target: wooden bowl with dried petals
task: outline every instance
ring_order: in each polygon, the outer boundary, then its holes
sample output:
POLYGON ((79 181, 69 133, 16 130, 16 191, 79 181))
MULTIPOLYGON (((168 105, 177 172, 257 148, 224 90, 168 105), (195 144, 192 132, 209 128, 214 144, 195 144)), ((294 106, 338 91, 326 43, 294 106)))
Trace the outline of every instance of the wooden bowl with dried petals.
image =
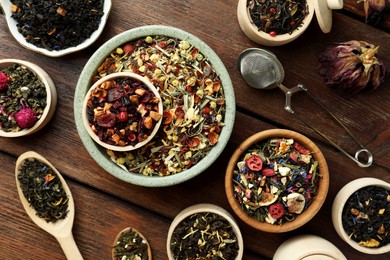
POLYGON ((42 68, 35 64, 27 61, 16 59, 4 59, 0 61, 1 78, 0 87, 0 111, 1 115, 0 122, 0 137, 19 137, 29 135, 35 133, 43 128, 51 119, 56 109, 57 101, 57 92, 54 83, 48 74, 42 68))
POLYGON ((327 164, 321 151, 311 140, 299 133, 284 129, 271 129, 254 134, 240 144, 231 157, 226 170, 225 181, 225 189, 228 200, 232 208, 239 218, 252 227, 265 232, 280 233, 296 229, 304 225, 316 215, 322 206, 327 196, 329 183, 329 176, 327 164))

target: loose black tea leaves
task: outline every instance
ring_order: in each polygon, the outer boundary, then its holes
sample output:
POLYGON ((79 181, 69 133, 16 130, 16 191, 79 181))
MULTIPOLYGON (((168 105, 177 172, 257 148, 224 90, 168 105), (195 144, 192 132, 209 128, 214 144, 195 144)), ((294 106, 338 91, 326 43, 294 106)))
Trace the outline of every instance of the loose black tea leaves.
POLYGON ((0 70, 0 130, 7 132, 17 132, 23 129, 33 127, 37 121, 41 118, 46 105, 47 94, 46 89, 42 81, 32 72, 24 66, 17 64, 13 64, 0 70))
POLYGON ((25 160, 18 174, 18 179, 23 193, 26 199, 35 210, 36 211, 36 215, 48 222, 55 222, 60 219, 64 219, 67 215, 68 211, 68 203, 69 199, 57 174, 47 165, 36 159, 29 160, 25 160))
POLYGON ((25 37, 26 41, 36 46, 50 50, 60 50, 76 46, 90 37, 92 33, 98 29, 103 13, 103 0, 62 0, 56 1, 28 0, 11 0, 12 17, 16 20, 19 32, 25 37))
POLYGON ((289 35, 295 30, 301 25, 303 20, 308 13, 308 9, 307 5, 306 0, 292 0, 288 1, 284 0, 248 0, 247 4, 249 11, 250 16, 254 25, 260 30, 270 34, 270 36, 274 36, 288 33, 289 35))
POLYGON ((349 237, 364 247, 375 248, 387 245, 390 241, 390 196, 389 191, 384 188, 376 186, 367 186, 355 192, 347 201, 344 207, 342 215, 342 224, 349 237))
POLYGON ((204 212, 191 215, 182 221, 174 230, 170 246, 174 259, 235 259, 238 254, 239 248, 236 235, 233 230, 233 229, 226 219, 217 214, 204 212))
POLYGON ((114 256, 116 260, 136 260, 134 259, 143 260, 148 260, 148 245, 145 239, 140 236, 139 233, 132 229, 129 229, 122 232, 119 237, 116 245, 114 245, 114 256))

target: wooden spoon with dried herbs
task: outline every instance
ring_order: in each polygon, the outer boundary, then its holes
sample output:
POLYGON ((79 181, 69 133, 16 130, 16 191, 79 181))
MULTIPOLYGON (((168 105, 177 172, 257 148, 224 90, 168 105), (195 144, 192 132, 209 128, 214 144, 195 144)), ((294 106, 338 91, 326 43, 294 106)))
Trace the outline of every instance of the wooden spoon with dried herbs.
POLYGON ((135 259, 144 260, 152 260, 152 255, 151 248, 148 242, 144 236, 137 230, 133 228, 128 227, 121 231, 117 236, 114 241, 112 252, 112 260, 131 260, 135 259))
POLYGON ((51 163, 42 156, 33 151, 29 151, 19 156, 16 163, 15 172, 16 184, 20 199, 25 210, 34 223, 47 232, 55 237, 61 246, 68 260, 69 259, 83 259, 73 237, 72 230, 75 212, 75 208, 73 198, 70 190, 62 176, 51 163))

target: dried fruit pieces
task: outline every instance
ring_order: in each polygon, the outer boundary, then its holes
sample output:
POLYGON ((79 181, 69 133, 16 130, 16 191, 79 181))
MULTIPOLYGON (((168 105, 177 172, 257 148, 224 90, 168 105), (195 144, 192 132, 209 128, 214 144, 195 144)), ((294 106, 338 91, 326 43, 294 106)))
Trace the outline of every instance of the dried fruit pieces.
POLYGON ((88 120, 93 131, 98 135, 100 140, 110 145, 123 146, 131 145, 134 146, 138 143, 148 138, 155 126, 162 116, 159 112, 157 104, 159 100, 150 89, 141 82, 135 79, 124 77, 106 81, 95 88, 91 91, 87 108, 88 120), (136 103, 131 101, 137 99, 136 103))

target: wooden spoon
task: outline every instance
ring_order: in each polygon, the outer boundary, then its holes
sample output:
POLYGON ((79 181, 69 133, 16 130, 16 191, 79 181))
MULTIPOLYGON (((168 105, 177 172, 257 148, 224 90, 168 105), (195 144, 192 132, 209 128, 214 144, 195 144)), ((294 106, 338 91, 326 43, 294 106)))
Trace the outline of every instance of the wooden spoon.
POLYGON ((73 260, 83 259, 73 237, 72 230, 74 219, 75 214, 75 210, 74 201, 70 190, 67 184, 61 175, 53 165, 49 162, 42 156, 32 151, 28 151, 19 156, 16 163, 15 172, 16 184, 20 199, 25 210, 34 223, 47 232, 55 237, 61 246, 64 252, 66 257, 73 260), (50 167, 58 176, 62 184, 63 188, 68 196, 69 200, 68 205, 68 212, 66 218, 58 220, 54 223, 48 222, 36 215, 36 212, 34 208, 30 206, 29 202, 28 202, 23 193, 17 176, 18 176, 19 172, 24 161, 30 159, 34 159, 34 158, 40 161, 50 167))
POLYGON ((148 260, 152 260, 152 254, 150 245, 146 238, 137 230, 133 228, 129 227, 128 227, 119 232, 115 239, 113 244, 112 255, 112 260, 115 260, 115 247, 117 244, 120 237, 122 233, 130 231, 132 231, 136 233, 146 242, 147 248, 148 260))

